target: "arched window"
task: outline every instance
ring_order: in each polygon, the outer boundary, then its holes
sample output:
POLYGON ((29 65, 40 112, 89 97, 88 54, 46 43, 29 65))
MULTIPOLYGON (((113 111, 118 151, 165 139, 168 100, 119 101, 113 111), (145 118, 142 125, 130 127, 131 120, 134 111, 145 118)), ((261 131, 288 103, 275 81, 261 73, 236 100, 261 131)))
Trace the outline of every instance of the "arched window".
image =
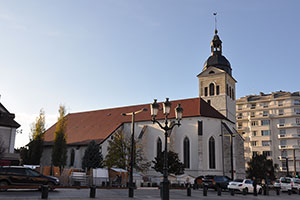
POLYGON ((215 92, 214 89, 215 91, 214 85, 212 82, 209 86, 209 95, 212 96, 213 96, 215 92))
POLYGON ((73 166, 74 165, 75 155, 75 151, 73 148, 71 151, 70 162, 70 166, 73 166))
POLYGON ((205 94, 205 96, 208 96, 208 87, 206 87, 204 88, 205 94))
POLYGON ((183 160, 184 168, 190 168, 190 145, 189 140, 186 136, 183 143, 183 148, 184 158, 183 160))
POLYGON ((212 137, 210 137, 209 142, 209 167, 210 169, 214 169, 216 168, 215 157, 215 139, 212 137))
POLYGON ((157 158, 162 151, 162 142, 160 138, 158 138, 157 143, 157 158))

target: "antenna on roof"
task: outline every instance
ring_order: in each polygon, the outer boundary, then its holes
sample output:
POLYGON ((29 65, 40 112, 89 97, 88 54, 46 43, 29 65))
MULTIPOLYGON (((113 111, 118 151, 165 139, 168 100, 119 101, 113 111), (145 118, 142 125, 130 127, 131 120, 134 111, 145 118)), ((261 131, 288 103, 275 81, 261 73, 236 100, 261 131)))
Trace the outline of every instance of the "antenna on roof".
POLYGON ((217 12, 213 13, 215 20, 215 34, 217 34, 217 12))

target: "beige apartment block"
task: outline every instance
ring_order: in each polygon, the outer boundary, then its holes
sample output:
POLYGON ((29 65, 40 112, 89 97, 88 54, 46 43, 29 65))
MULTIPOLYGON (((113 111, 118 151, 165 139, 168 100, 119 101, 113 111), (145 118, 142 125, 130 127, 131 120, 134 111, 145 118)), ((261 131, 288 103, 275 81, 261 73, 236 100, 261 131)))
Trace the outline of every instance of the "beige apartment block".
POLYGON ((236 102, 236 114, 238 132, 242 134, 245 140, 244 145, 244 151, 246 166, 247 168, 247 162, 251 159, 253 155, 260 154, 264 154, 280 167, 278 173, 287 173, 287 163, 288 165, 288 169, 290 173, 300 172, 300 92, 291 93, 291 92, 280 91, 278 92, 273 92, 269 94, 260 93, 259 95, 251 95, 239 98, 236 102))

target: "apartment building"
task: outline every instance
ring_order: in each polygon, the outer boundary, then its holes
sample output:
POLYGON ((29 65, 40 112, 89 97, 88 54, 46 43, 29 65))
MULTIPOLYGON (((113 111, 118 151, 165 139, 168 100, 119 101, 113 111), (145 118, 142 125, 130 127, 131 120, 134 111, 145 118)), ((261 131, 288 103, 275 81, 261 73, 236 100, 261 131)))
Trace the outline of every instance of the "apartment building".
POLYGON ((236 102, 236 115, 238 132, 242 134, 245 140, 244 145, 244 150, 246 165, 253 155, 259 154, 263 154, 272 159, 274 163, 278 164, 279 168, 279 172, 286 173, 288 169, 292 173, 300 172, 300 92, 291 93, 291 92, 280 91, 278 92, 273 92, 269 94, 260 93, 259 95, 251 95, 239 98, 236 102))

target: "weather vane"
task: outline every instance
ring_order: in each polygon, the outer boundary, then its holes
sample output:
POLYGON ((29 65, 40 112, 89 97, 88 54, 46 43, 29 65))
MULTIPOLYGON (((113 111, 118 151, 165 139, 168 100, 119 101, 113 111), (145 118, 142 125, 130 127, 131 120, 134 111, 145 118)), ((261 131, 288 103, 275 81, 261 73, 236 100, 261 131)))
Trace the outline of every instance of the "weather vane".
POLYGON ((213 13, 213 14, 215 17, 215 31, 217 31, 217 16, 216 18, 217 12, 213 13))

